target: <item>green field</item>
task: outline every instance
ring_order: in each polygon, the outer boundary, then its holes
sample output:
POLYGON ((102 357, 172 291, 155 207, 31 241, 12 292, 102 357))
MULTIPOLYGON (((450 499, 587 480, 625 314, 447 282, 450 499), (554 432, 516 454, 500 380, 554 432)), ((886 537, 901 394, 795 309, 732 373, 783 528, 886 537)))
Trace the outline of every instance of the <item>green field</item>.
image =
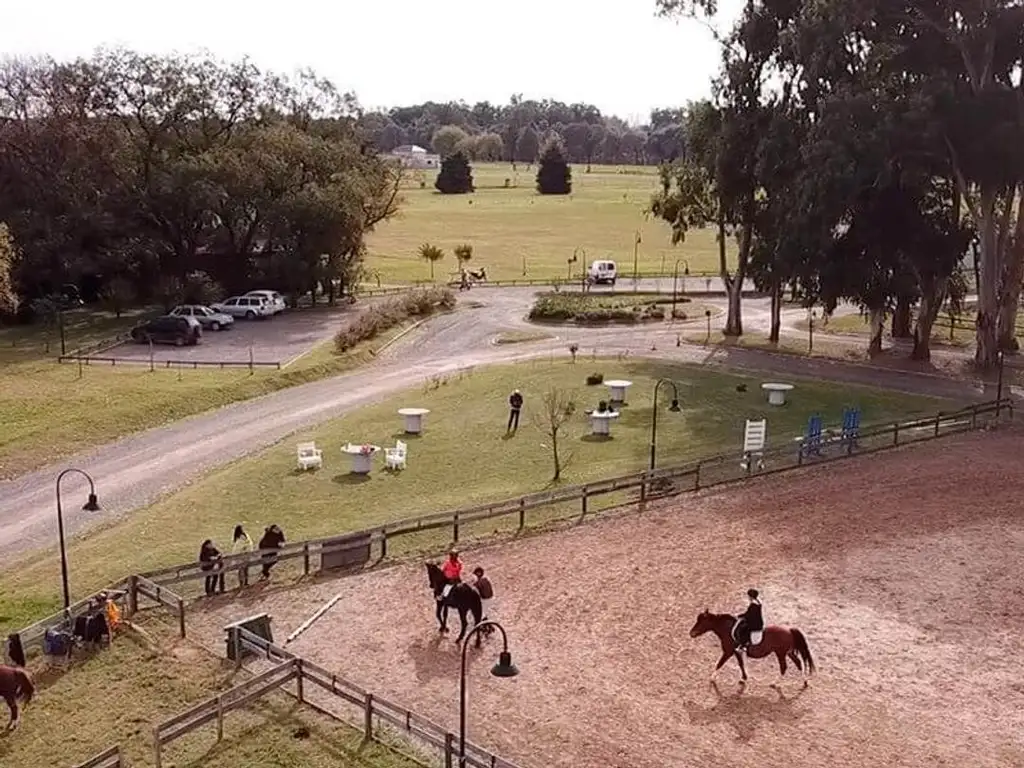
POLYGON ((656 168, 595 166, 588 175, 583 167, 573 167, 573 193, 569 196, 540 196, 535 191, 536 166, 513 171, 509 164, 475 164, 473 168, 476 192, 469 195, 440 195, 433 187, 435 172, 410 171, 404 194, 406 200, 398 217, 380 226, 369 238, 368 268, 385 284, 430 279, 429 265, 417 257, 417 248, 426 241, 445 249, 447 258, 434 267, 438 281, 458 273, 452 249, 463 242, 473 246, 474 252, 470 268, 486 267, 490 279, 567 278, 569 259, 581 248, 574 270, 576 276, 594 259, 610 258, 617 261, 620 275, 627 278, 633 271, 635 235, 639 232, 642 240, 637 251, 639 272, 673 271, 677 260, 683 260, 692 273, 718 270, 717 245, 713 229, 692 232, 685 243, 672 247, 668 225, 643 214, 658 183, 656 168))
MULTIPOLYGON (((42 455, 48 463, 132 433, 181 419, 210 409, 349 370, 370 358, 370 350, 381 345, 383 339, 365 343, 343 356, 335 353, 331 342, 324 343, 284 370, 258 369, 251 374, 247 369, 150 370, 144 365, 95 365, 57 364, 60 341, 37 327, 0 329, 0 412, 4 428, 0 433, 0 481, 39 466, 42 455)), ((107 339, 131 327, 140 313, 127 313, 119 319, 104 312, 79 311, 68 313, 66 332, 68 350, 107 339)))
MULTIPOLYGON (((35 700, 24 709, 20 729, 0 739, 0 764, 7 768, 63 767, 77 764, 118 743, 129 766, 153 766, 152 729, 155 724, 246 680, 208 652, 178 641, 153 617, 141 619, 146 638, 129 629, 119 634, 109 648, 92 655, 77 654, 70 671, 35 669, 37 689, 35 700)), ((162 764, 167 767, 280 768, 287 766, 316 766, 320 768, 414 768, 415 762, 374 743, 362 745, 362 733, 299 705, 283 693, 274 692, 248 707, 225 715, 224 740, 217 744, 214 724, 209 724, 166 747, 162 764), (300 727, 309 733, 303 739, 294 737, 300 727)))
MULTIPOLYGON (((561 438, 568 464, 562 480, 573 484, 643 469, 647 462, 653 383, 660 376, 678 380, 683 412, 668 413, 669 391, 662 387, 664 413, 659 420, 658 454, 661 465, 676 464, 733 449, 739 452, 744 418, 768 417, 770 444, 789 444, 803 430, 811 413, 822 413, 828 422, 839 421, 844 405, 859 405, 865 424, 950 409, 950 402, 825 382, 799 381, 787 407, 768 409, 758 385, 762 379, 651 361, 623 362, 582 358, 576 363, 547 361, 499 367, 432 381, 377 406, 363 409, 283 442, 250 459, 239 461, 123 520, 73 541, 69 548, 73 594, 82 596, 125 575, 195 558, 202 540, 209 537, 225 548, 234 524, 243 523, 256 536, 270 523, 280 524, 291 541, 361 528, 404 517, 511 497, 548 486, 553 470, 549 441, 535 421, 543 394, 554 386, 576 394, 579 410, 561 438), (379 468, 368 478, 351 476, 349 458, 338 451, 343 443, 391 445, 401 436, 397 407, 414 405, 430 408, 423 437, 409 439, 408 470, 391 474, 379 468), (613 424, 611 441, 591 441, 583 412, 609 396, 606 386, 585 386, 585 376, 599 370, 607 379, 623 377, 635 382, 621 417, 613 424), (313 438, 324 451, 325 467, 319 471, 302 473, 295 470, 295 442, 313 438), (513 387, 521 388, 527 401, 520 431, 512 437, 505 435, 506 398, 513 387)), ((59 600, 59 560, 52 551, 31 556, 0 578, 0 635, 53 611, 59 600)))

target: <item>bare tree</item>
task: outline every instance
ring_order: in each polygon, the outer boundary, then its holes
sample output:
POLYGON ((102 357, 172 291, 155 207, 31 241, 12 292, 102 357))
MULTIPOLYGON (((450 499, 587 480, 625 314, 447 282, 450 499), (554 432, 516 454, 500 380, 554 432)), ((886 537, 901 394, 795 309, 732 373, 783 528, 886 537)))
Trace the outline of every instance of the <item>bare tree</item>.
POLYGON ((556 388, 550 388, 542 398, 542 411, 534 417, 537 426, 546 436, 550 441, 549 445, 542 445, 551 449, 553 462, 553 470, 552 483, 560 480, 561 472, 570 462, 572 458, 572 453, 563 455, 560 451, 559 440, 565 433, 564 428, 575 413, 577 406, 574 393, 556 388))

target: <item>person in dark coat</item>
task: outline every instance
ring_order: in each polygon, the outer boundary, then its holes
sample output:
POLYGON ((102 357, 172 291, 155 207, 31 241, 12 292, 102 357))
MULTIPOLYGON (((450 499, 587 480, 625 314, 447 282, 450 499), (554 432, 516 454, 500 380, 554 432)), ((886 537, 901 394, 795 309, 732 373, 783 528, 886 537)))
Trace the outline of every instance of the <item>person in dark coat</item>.
POLYGON ((199 558, 201 565, 201 570, 207 573, 204 582, 204 590, 206 595, 210 596, 216 593, 219 585, 221 591, 223 591, 224 585, 223 575, 220 571, 222 554, 209 538, 202 543, 199 558))
POLYGON ((519 389, 515 389, 509 398, 510 412, 507 427, 507 432, 515 431, 518 429, 521 411, 524 401, 523 397, 519 389))
POLYGON ((277 561, 277 554, 272 550, 277 550, 281 548, 285 541, 285 536, 279 526, 273 524, 265 529, 265 532, 258 543, 258 547, 261 551, 266 550, 262 556, 262 567, 260 580, 265 580, 269 578, 271 569, 277 561))
POLYGON ((737 642, 737 650, 745 651, 752 642, 756 645, 760 640, 764 627, 763 612, 758 590, 750 588, 747 593, 749 601, 748 607, 738 619, 734 634, 737 642))

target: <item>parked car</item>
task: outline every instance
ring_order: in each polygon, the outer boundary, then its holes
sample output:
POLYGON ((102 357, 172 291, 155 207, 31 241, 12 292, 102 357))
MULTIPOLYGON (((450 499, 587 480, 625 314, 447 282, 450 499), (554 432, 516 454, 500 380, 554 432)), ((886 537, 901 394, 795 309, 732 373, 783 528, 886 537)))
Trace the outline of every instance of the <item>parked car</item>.
POLYGON ((616 262, 608 260, 596 260, 589 266, 588 276, 594 284, 610 283, 614 287, 617 277, 617 267, 616 262))
POLYGON ((166 315, 139 323, 130 332, 131 338, 137 342, 144 343, 170 343, 176 346, 195 345, 201 340, 202 332, 201 326, 195 318, 188 316, 178 316, 166 315))
POLYGON ((284 311, 287 307, 285 300, 280 292, 269 290, 254 290, 246 293, 245 296, 255 296, 262 297, 267 299, 272 309, 272 314, 277 314, 284 311))
POLYGON ((230 315, 216 311, 209 307, 202 305, 178 305, 168 315, 175 316, 181 316, 194 317, 204 330, 211 330, 215 331, 228 329, 232 327, 235 319, 230 315))
POLYGON ((242 317, 249 320, 268 317, 273 314, 269 302, 265 297, 257 296, 235 296, 211 305, 211 310, 236 317, 242 317))

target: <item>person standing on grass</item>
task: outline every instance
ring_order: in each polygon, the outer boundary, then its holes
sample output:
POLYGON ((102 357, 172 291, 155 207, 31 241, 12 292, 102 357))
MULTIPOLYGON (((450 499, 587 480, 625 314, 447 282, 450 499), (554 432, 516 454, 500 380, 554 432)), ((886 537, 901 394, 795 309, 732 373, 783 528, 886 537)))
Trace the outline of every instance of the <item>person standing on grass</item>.
MULTIPOLYGON (((233 536, 232 555, 240 555, 250 553, 254 550, 254 543, 240 524, 235 526, 233 536)), ((239 587, 243 587, 248 586, 248 563, 239 566, 238 571, 239 587)))
POLYGON ((259 550, 266 550, 262 556, 262 568, 260 580, 265 580, 269 578, 272 567, 277 563, 277 555, 275 551, 281 548, 285 541, 285 536, 280 528, 275 524, 267 527, 263 535, 258 544, 259 550))
POLYGON ((509 398, 510 412, 507 427, 507 433, 517 431, 519 425, 521 410, 523 406, 524 399, 519 389, 515 389, 509 398))
POLYGON ((207 573, 204 582, 204 591, 207 596, 212 596, 217 592, 218 582, 223 592, 223 574, 219 573, 221 558, 221 554, 211 540, 207 539, 202 543, 199 558, 201 565, 201 570, 207 573))

